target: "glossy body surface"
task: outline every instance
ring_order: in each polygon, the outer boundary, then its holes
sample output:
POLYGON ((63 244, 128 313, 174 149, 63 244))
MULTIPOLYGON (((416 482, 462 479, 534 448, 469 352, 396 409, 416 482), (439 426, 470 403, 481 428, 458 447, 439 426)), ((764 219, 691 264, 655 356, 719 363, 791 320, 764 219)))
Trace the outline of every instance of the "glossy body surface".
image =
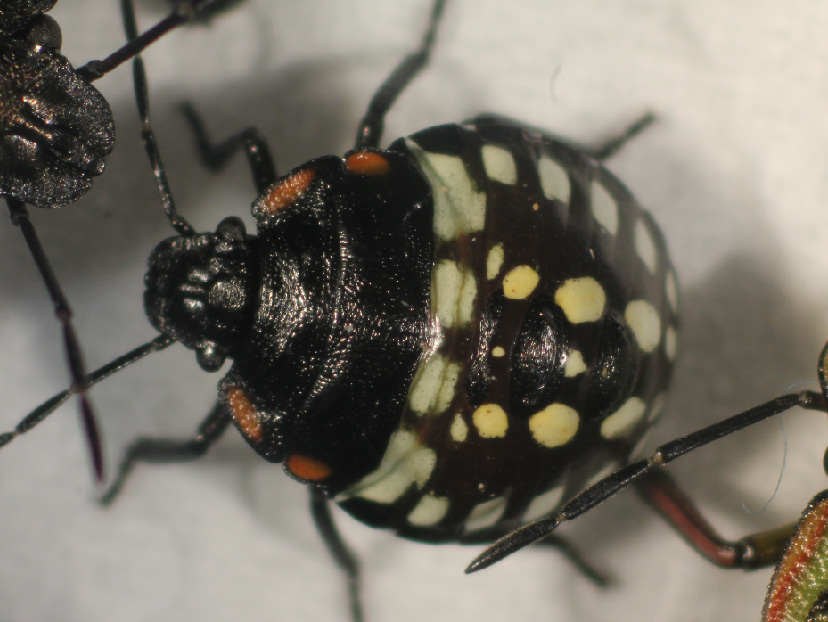
POLYGON ((433 249, 428 327, 402 413, 379 465, 336 497, 348 511, 372 525, 393 527, 400 535, 430 541, 482 541, 547 513, 609 461, 614 442, 617 456, 624 456, 659 409, 650 405, 666 387, 670 367, 665 340, 675 339, 675 316, 666 299, 676 302, 675 283, 660 233, 622 184, 599 165, 564 143, 503 119, 482 118, 465 126, 450 125, 426 129, 391 145, 390 152, 402 151, 417 162, 431 188, 433 249))
POLYGON ((464 125, 438 125, 392 143, 387 151, 359 151, 314 159, 267 187, 251 208, 258 234, 250 237, 238 219, 224 219, 216 232, 172 237, 158 245, 150 259, 145 306, 153 326, 195 351, 202 368, 215 369, 228 357, 234 364, 220 384, 219 400, 247 441, 269 462, 281 462, 289 474, 320 489, 365 523, 429 542, 490 540, 554 510, 604 467, 624 459, 660 411, 676 348, 676 282, 659 229, 619 180, 580 150, 503 118, 482 117, 464 125))
POLYGON ((28 2, 8 0, 0 13, 0 100, 3 104, 0 108, 0 193, 44 208, 57 208, 76 200, 90 189, 94 178, 103 173, 104 161, 114 146, 114 126, 109 105, 98 90, 81 77, 66 57, 61 54, 61 29, 45 11, 51 10, 54 1, 28 2))
MULTIPOLYGON (((608 165, 653 213, 667 236, 683 287, 682 349, 667 413, 656 433, 662 441, 776 394, 795 380, 813 377, 813 359, 824 340, 820 230, 825 215, 809 211, 824 197, 822 140, 820 45, 808 34, 820 24, 813 3, 785 7, 784 29, 771 2, 755 13, 731 12, 719 3, 649 3, 642 10, 596 3, 573 11, 567 3, 528 3, 504 13, 500 3, 457 2, 450 8, 434 62, 389 116, 388 140, 492 110, 579 141, 596 142, 651 108, 662 120, 608 165)), ((242 609, 251 620, 272 620, 276 610, 293 619, 342 620, 341 583, 307 519, 305 490, 230 436, 204 461, 192 465, 141 469, 115 507, 105 513, 93 505, 75 414, 68 412, 1 456, 4 508, 13 503, 3 540, 4 603, 21 619, 111 620, 116 611, 122 619, 230 619, 242 609)), ((352 145, 354 124, 377 83, 418 38, 424 3, 302 4, 254 3, 252 15, 242 7, 206 28, 190 31, 175 68, 167 60, 171 47, 148 57, 154 109, 178 202, 199 230, 211 230, 227 214, 247 216, 253 193, 245 167, 214 179, 198 169, 188 135, 172 108, 182 99, 196 102, 217 138, 250 122, 263 127, 284 172, 322 153, 344 153, 352 145)), ((638 620, 757 619, 769 573, 730 573, 711 569, 631 496, 614 500, 567 531, 590 558, 615 574, 617 589, 597 592, 550 551, 528 551, 471 579, 461 573, 478 548, 410 544, 341 516, 339 522, 364 561, 369 619, 422 619, 440 612, 457 620, 505 619, 638 620)), ((51 232, 66 269, 84 332, 101 334, 86 349, 93 366, 154 335, 140 307, 147 255, 168 234, 136 138, 129 80, 113 74, 105 89, 116 113, 121 143, 99 192, 51 232)), ((793 519, 821 484, 813 468, 826 443, 816 438, 816 458, 790 455, 781 496, 765 515, 745 517, 741 503, 757 509, 773 490, 782 453, 779 427, 773 423, 757 436, 742 436, 675 465, 679 478, 731 533, 793 519), (784 487, 800 479, 805 490, 799 498, 784 487)), ((109 464, 138 433, 188 434, 213 401, 217 378, 199 370, 183 347, 95 389, 104 422, 109 464)), ((3 364, 8 423, 66 382, 62 360, 44 370, 55 340, 44 333, 51 317, 36 315, 40 289, 29 292, 22 272, 3 276, 3 364)), ((117 7, 92 25, 99 49, 64 51, 70 58, 95 58, 118 45, 117 7)), ((807 452, 808 439, 797 436, 798 417, 787 418, 788 447, 807 452)), ((65 14, 59 17, 67 44, 77 44, 65 14)), ((809 436, 817 436, 813 417, 803 416, 809 436)))

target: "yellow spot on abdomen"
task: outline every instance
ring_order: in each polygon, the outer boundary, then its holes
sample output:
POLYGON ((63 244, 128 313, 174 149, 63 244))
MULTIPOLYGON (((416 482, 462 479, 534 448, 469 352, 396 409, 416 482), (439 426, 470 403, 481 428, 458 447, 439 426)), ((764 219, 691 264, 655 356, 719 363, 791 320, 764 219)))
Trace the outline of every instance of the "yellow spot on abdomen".
POLYGON ((606 297, 602 287, 593 277, 580 277, 565 281, 557 290, 554 298, 556 303, 563 311, 569 321, 575 324, 596 321, 601 318, 606 301, 606 297))
POLYGON ((508 418, 504 410, 498 404, 483 404, 476 409, 472 416, 472 421, 481 438, 500 438, 504 437, 508 428, 508 418))
POLYGON ((512 269, 504 276, 503 281, 504 296, 508 299, 526 299, 536 288, 540 279, 538 273, 531 267, 527 265, 521 265, 512 269))
POLYGON ((530 417, 528 422, 529 428, 535 440, 541 445, 547 447, 558 447, 566 444, 576 435, 579 425, 579 415, 572 407, 556 403, 548 406, 530 417))

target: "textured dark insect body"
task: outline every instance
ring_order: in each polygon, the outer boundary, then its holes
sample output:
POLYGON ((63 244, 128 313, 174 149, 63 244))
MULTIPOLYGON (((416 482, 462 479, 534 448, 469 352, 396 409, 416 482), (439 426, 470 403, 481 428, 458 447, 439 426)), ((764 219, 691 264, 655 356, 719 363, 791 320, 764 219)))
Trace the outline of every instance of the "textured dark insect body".
POLYGON ((58 23, 46 13, 53 9, 58 0, 4 0, 0 13, 0 131, 0 196, 9 197, 43 208, 58 208, 76 200, 89 191, 95 178, 103 173, 106 159, 114 147, 115 131, 111 110, 105 98, 91 83, 137 53, 169 30, 191 19, 205 3, 212 10, 222 10, 232 3, 228 0, 182 0, 175 11, 140 39, 116 52, 104 61, 94 61, 77 69, 61 52, 62 34, 58 23))
MULTIPOLYGON (((251 209, 258 233, 249 235, 238 218, 226 218, 214 233, 198 233, 176 212, 152 129, 142 63, 136 62, 136 97, 146 144, 167 216, 179 234, 159 244, 150 257, 144 303, 148 318, 163 335, 88 375, 89 386, 148 354, 178 341, 195 351, 200 367, 216 372, 228 357, 233 365, 219 385, 218 402, 191 439, 141 438, 131 444, 103 501, 112 502, 137 462, 183 462, 203 455, 232 423, 259 454, 309 486, 314 520, 328 548, 349 579, 352 619, 362 620, 358 565, 335 529, 328 505, 331 500, 365 523, 422 541, 496 542, 466 570, 480 570, 524 546, 543 540, 562 522, 571 520, 630 483, 707 557, 722 566, 749 568, 776 562, 777 543, 751 537, 735 542, 722 541, 658 468, 699 446, 796 405, 825 411, 825 398, 808 392, 784 396, 662 447, 650 459, 627 464, 635 447, 660 413, 676 350, 677 284, 659 227, 601 162, 653 119, 647 115, 602 149, 590 152, 507 119, 484 115, 465 124, 431 127, 379 149, 384 114, 428 60, 444 2, 437 1, 422 46, 399 65, 374 96, 359 130, 356 148, 343 157, 318 157, 277 180, 267 147, 252 128, 212 146, 194 110, 186 111, 206 163, 217 169, 238 149, 245 149, 259 194, 251 209), (599 483, 588 485, 614 463, 623 467, 599 483)), ((70 390, 46 402, 20 425, 28 430, 70 395, 70 390)))
POLYGON ((228 355, 235 363, 221 385, 220 398, 246 439, 267 460, 284 463, 289 474, 318 486, 362 521, 425 540, 483 540, 546 514, 585 483, 612 457, 622 460, 658 412, 657 397, 666 388, 675 344, 675 283, 659 230, 619 181, 582 152, 509 122, 485 117, 466 126, 437 126, 393 143, 387 151, 360 151, 313 160, 276 183, 252 207, 260 235, 251 239, 227 220, 217 235, 168 240, 152 255, 146 306, 156 328, 197 349, 201 360, 228 355))
POLYGON ((3 128, 0 144, 0 195, 10 196, 40 207, 57 208, 75 200, 89 190, 95 177, 103 172, 105 159, 114 147, 114 126, 109 106, 99 91, 88 83, 60 52, 61 32, 56 21, 44 13, 53 7, 57 0, 47 0, 36 5, 11 2, 0 11, 0 88, 0 124, 3 128))

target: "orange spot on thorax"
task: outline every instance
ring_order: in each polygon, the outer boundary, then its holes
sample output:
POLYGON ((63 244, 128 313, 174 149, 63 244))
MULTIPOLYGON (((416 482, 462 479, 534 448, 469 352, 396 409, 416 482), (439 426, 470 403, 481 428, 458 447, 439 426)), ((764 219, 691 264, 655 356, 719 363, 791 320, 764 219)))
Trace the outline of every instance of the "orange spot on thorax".
POLYGON ((388 174, 390 170, 390 164, 386 157, 380 153, 374 152, 367 151, 354 153, 348 156, 346 160, 346 165, 349 171, 356 174, 363 175, 376 176, 388 174))
POLYGON ((254 406, 244 390, 236 386, 229 386, 226 391, 227 402, 229 406, 234 419, 244 436, 252 441, 260 441, 264 435, 264 431, 261 425, 258 411, 254 406))
POLYGON ((295 477, 301 480, 314 482, 326 479, 332 474, 332 469, 325 463, 311 457, 299 454, 295 454, 288 457, 285 463, 287 470, 295 477))
POLYGON ((294 202, 307 188, 313 180, 316 173, 314 169, 310 168, 301 170, 290 177, 286 178, 272 189, 265 198, 263 210, 267 214, 272 215, 294 202))

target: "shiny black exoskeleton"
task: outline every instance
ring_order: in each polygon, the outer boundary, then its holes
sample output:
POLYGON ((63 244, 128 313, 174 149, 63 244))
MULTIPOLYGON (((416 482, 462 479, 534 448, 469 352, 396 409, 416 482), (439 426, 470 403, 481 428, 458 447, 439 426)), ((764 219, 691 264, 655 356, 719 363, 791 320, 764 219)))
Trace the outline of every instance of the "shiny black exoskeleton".
POLYGON ((76 200, 90 189, 94 178, 103 172, 105 159, 114 147, 114 125, 109 105, 99 91, 90 84, 61 53, 61 32, 58 23, 46 14, 57 0, 35 2, 8 0, 0 11, 0 126, 0 195, 12 197, 39 207, 56 208, 76 200))
MULTIPOLYGON (((383 115, 427 60, 443 3, 437 2, 421 49, 404 61, 374 96, 351 153, 314 159, 277 180, 264 144, 251 130, 213 148, 193 111, 188 113, 208 161, 223 161, 230 151, 243 146, 252 163, 259 196, 252 206, 255 236, 235 218, 225 219, 215 233, 197 233, 174 212, 160 165, 155 167, 167 211, 178 234, 155 247, 146 279, 145 311, 162 336, 89 377, 91 382, 176 340, 193 349, 202 368, 215 372, 227 358, 233 365, 219 384, 219 401, 190 440, 140 438, 130 446, 105 501, 112 501, 135 463, 184 461, 203 455, 232 423, 259 454, 309 485, 314 521, 337 562, 348 573, 353 619, 361 619, 357 564, 334 528, 328 505, 331 499, 365 523, 423 541, 496 542, 469 570, 481 569, 523 546, 545 539, 560 522, 571 519, 631 481, 710 558, 723 565, 747 567, 768 562, 750 540, 722 543, 657 468, 696 446, 795 404, 825 408, 811 397, 791 396, 747 412, 722 426, 664 446, 653 460, 634 463, 591 488, 589 484, 605 467, 629 461, 633 447, 658 416, 676 350, 678 304, 675 278, 660 230, 624 185, 600 163, 651 120, 646 117, 617 141, 593 153, 519 123, 491 116, 429 128, 379 149, 383 115)), ((144 127, 150 127, 147 101, 137 96, 144 127)), ((153 135, 147 134, 150 152, 158 158, 153 135)))

